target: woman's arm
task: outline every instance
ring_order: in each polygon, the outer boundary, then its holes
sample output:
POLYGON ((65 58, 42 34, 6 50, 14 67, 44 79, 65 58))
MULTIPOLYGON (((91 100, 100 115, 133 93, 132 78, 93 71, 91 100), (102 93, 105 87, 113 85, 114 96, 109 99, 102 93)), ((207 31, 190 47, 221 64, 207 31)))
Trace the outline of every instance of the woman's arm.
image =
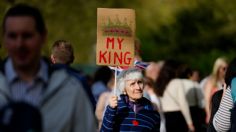
POLYGON ((182 85, 183 87, 182 82, 179 82, 181 83, 180 86, 181 87, 176 87, 178 93, 176 94, 178 94, 177 98, 178 96, 178 100, 180 107, 180 109, 187 123, 188 127, 190 131, 194 131, 194 128, 190 113, 189 105, 186 98, 184 86, 183 88, 182 85))
POLYGON ((105 92, 101 94, 98 100, 95 113, 97 118, 99 122, 101 122, 103 118, 104 112, 106 108, 106 104, 108 96, 109 93, 105 92))
POLYGON ((208 123, 210 119, 210 108, 211 96, 212 98, 211 92, 213 88, 213 85, 211 79, 212 78, 208 78, 207 83, 206 81, 206 85, 204 89, 204 92, 205 102, 206 100, 205 104, 206 118, 206 123, 208 123))

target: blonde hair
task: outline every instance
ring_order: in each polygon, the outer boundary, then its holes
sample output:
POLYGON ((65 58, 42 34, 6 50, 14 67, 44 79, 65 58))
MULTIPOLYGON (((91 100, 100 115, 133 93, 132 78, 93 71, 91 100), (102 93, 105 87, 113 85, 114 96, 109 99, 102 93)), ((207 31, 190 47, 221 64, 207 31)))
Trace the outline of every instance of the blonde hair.
POLYGON ((220 57, 215 60, 215 61, 211 75, 213 84, 215 86, 217 86, 217 81, 220 79, 219 75, 219 71, 222 66, 223 65, 227 65, 228 63, 227 64, 227 59, 224 57, 220 57))

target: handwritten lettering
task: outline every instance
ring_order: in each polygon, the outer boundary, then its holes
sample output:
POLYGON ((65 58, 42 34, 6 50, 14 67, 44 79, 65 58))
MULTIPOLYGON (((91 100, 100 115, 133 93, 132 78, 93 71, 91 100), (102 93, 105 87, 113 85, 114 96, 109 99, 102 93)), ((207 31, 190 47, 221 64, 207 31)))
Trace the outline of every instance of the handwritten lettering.
POLYGON ((128 52, 124 52, 110 51, 99 51, 99 63, 109 64, 114 65, 124 65, 122 64, 130 65, 131 63, 132 58, 131 57, 131 53, 127 51, 128 52))
POLYGON ((118 48, 120 51, 122 47, 122 43, 124 39, 122 38, 117 38, 115 42, 115 38, 111 38, 109 37, 107 38, 106 39, 106 49, 110 49, 110 45, 111 45, 111 49, 114 49, 115 48, 115 44, 118 44, 118 48))

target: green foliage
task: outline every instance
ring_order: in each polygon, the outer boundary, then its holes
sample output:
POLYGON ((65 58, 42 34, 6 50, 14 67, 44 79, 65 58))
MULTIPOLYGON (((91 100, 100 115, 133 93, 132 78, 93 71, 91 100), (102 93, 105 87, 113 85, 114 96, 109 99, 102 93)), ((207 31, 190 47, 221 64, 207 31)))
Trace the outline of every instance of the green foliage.
POLYGON ((174 13, 175 19, 172 23, 163 24, 159 25, 159 30, 155 30, 149 35, 144 37, 145 42, 151 40, 149 45, 152 45, 152 47, 144 45, 142 47, 144 51, 143 58, 148 61, 158 59, 174 58, 183 61, 189 64, 194 68, 198 69, 205 75, 211 72, 212 65, 217 57, 221 56, 225 56, 229 58, 229 60, 235 56, 232 51, 232 47, 236 46, 235 36, 236 34, 236 30, 227 30, 229 25, 231 26, 232 21, 227 17, 223 11, 218 9, 218 5, 213 4, 213 6, 209 6, 209 1, 208 3, 200 3, 196 7, 179 9, 178 12, 174 13))
MULTIPOLYGON (((20 3, 27 3, 39 7, 44 15, 48 29, 48 42, 44 49, 44 54, 49 56, 51 44, 58 39, 65 39, 71 41, 75 49, 75 63, 95 65, 95 54, 97 15, 96 11, 98 7, 109 8, 131 8, 136 10, 136 35, 141 41, 142 57, 144 61, 156 61, 168 58, 173 58, 184 61, 189 64, 194 68, 198 69, 205 75, 210 73, 215 59, 220 56, 226 56, 231 60, 235 55, 234 47, 236 46, 236 23, 236 1, 214 0, 150 0, 146 1, 142 0, 85 0, 46 0, 48 1, 33 0, 29 1, 25 0, 6 0, 0 3, 0 19, 2 20, 3 15, 8 8, 13 4, 20 3)), ((0 57, 2 57, 6 54, 2 48, 0 50, 0 57)))

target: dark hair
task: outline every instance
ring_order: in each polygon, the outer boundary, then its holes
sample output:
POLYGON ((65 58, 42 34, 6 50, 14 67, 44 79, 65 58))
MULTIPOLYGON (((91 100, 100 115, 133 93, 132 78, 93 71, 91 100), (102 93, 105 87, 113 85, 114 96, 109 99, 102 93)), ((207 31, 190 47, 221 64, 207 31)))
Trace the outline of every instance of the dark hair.
POLYGON ((186 64, 181 64, 177 70, 177 77, 183 79, 187 79, 192 76, 193 70, 186 64))
POLYGON ((5 32, 5 28, 6 20, 8 17, 21 16, 27 16, 32 17, 35 21, 36 30, 41 34, 45 34, 47 32, 45 24, 42 16, 39 10, 40 9, 38 9, 34 7, 29 6, 25 4, 18 4, 14 6, 9 9, 6 13, 4 17, 2 25, 3 33, 5 32))
POLYGON ((230 85, 233 78, 236 77, 236 58, 234 58, 230 63, 228 66, 227 70, 226 71, 225 78, 225 82, 228 87, 230 85))
POLYGON ((154 88, 155 86, 153 79, 152 79, 149 77, 144 77, 144 81, 145 85, 150 86, 148 87, 154 88))
POLYGON ((14 131, 21 132, 27 132, 32 131, 37 132, 41 132, 43 127, 42 122, 42 116, 40 110, 36 107, 29 104, 25 102, 11 102, 3 107, 0 111, 0 131, 9 132, 16 132, 14 131))
POLYGON ((99 67, 95 73, 94 78, 94 82, 98 81, 102 81, 106 86, 109 80, 110 80, 113 75, 113 73, 111 69, 106 66, 102 66, 100 67, 99 67))
POLYGON ((181 63, 175 60, 170 59, 165 61, 163 66, 160 71, 159 76, 156 81, 155 83, 156 85, 155 89, 155 93, 160 96, 163 96, 163 94, 165 90, 167 85, 170 81, 171 80, 177 77, 177 72, 176 72, 180 64, 181 63))

